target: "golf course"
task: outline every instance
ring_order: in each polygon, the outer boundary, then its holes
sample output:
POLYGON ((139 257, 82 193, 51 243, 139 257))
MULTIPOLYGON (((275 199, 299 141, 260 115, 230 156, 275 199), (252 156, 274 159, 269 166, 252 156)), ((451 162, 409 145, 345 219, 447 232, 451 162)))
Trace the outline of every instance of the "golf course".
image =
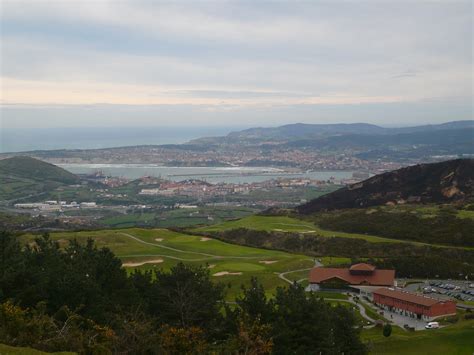
MULTIPOLYGON (((241 285, 248 285, 251 277, 255 275, 265 287, 267 296, 271 297, 278 286, 284 286, 291 282, 296 281, 305 284, 309 269, 319 262, 324 265, 348 263, 351 259, 332 256, 321 257, 316 260, 308 256, 272 250, 255 248, 232 244, 204 236, 178 232, 165 229, 151 229, 131 228, 94 231, 66 232, 55 232, 50 234, 51 238, 59 243, 61 247, 66 247, 71 239, 84 243, 91 237, 98 248, 105 247, 110 249, 121 259, 123 267, 128 271, 161 269, 167 270, 179 262, 183 262, 208 268, 212 279, 229 286, 226 290, 226 299, 232 303, 240 292, 241 285)), ((460 322, 434 331, 411 332, 395 327, 391 338, 384 338, 379 328, 364 329, 361 334, 371 353, 380 354, 413 353, 431 353, 434 348, 442 349, 444 353, 461 354, 470 354, 474 321, 466 320, 460 317, 460 322)), ((235 229, 244 227, 258 230, 309 233, 319 231, 316 226, 308 222, 288 217, 253 216, 212 226, 195 229, 198 233, 235 229)), ((333 303, 341 302, 346 298, 338 294, 320 292, 322 297, 333 303)), ((24 244, 34 244, 35 234, 24 234, 20 238, 24 244)))
MULTIPOLYGON (((289 232, 305 234, 314 234, 322 237, 326 237, 330 238, 335 237, 365 240, 372 243, 403 243, 420 246, 435 246, 444 248, 453 246, 438 245, 408 240, 394 239, 366 234, 350 233, 338 231, 327 230, 323 229, 316 224, 310 221, 286 216, 271 216, 253 215, 236 220, 228 221, 223 223, 195 228, 194 231, 202 233, 211 232, 219 232, 242 228, 272 232, 289 232)), ((469 247, 460 247, 463 249, 473 249, 469 247)))
MULTIPOLYGON (((178 233, 165 229, 147 229, 131 228, 133 229, 50 233, 51 238, 56 241, 63 247, 68 246, 68 240, 74 239, 85 243, 88 238, 92 238, 99 248, 106 247, 112 250, 122 261, 124 267, 131 272, 135 269, 144 270, 160 268, 167 270, 178 262, 183 262, 196 265, 202 265, 208 268, 213 279, 230 285, 227 294, 228 300, 233 300, 240 290, 241 284, 247 284, 252 276, 258 277, 270 295, 279 286, 283 286, 289 281, 300 280, 307 277, 308 271, 314 264, 314 260, 307 256, 288 253, 277 251, 240 246, 205 237, 178 233)), ((32 243, 34 235, 28 234, 21 237, 24 243, 32 243)))

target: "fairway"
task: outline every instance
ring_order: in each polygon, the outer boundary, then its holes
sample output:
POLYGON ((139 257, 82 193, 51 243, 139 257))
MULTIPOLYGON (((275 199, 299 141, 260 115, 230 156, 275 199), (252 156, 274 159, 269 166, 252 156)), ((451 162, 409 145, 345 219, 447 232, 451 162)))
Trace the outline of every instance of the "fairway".
POLYGON ((210 226, 206 226, 194 229, 194 231, 203 233, 208 232, 219 232, 241 228, 271 232, 290 232, 306 234, 312 234, 323 237, 335 237, 365 240, 372 243, 402 243, 420 246, 435 246, 441 248, 447 248, 472 249, 474 248, 432 244, 406 240, 401 240, 375 236, 373 235, 342 232, 322 229, 317 225, 308 221, 286 216, 265 216, 253 215, 244 218, 210 226))
MULTIPOLYGON (((174 232, 166 229, 144 229, 135 228, 131 229, 51 233, 51 238, 59 242, 62 247, 67 246, 69 240, 75 239, 84 244, 88 238, 92 238, 98 247, 108 247, 121 259, 129 271, 136 269, 144 270, 155 269, 167 270, 180 261, 190 264, 208 267, 213 280, 229 284, 228 298, 233 300, 240 290, 241 284, 248 284, 252 276, 258 277, 270 295, 279 286, 287 285, 286 281, 278 275, 290 271, 297 271, 298 277, 303 278, 307 277, 308 269, 314 265, 313 259, 306 256, 277 251, 254 248, 226 243, 218 240, 174 232)), ((25 235, 19 238, 25 243, 30 243, 34 235, 25 235)))
POLYGON ((244 228, 272 232, 293 232, 313 234, 325 237, 335 237, 361 239, 371 242, 407 243, 418 244, 422 245, 423 243, 412 242, 361 234, 347 233, 343 232, 323 230, 313 223, 295 218, 284 216, 264 216, 254 215, 237 220, 230 221, 215 225, 202 227, 194 229, 199 232, 217 232, 240 228, 244 228))

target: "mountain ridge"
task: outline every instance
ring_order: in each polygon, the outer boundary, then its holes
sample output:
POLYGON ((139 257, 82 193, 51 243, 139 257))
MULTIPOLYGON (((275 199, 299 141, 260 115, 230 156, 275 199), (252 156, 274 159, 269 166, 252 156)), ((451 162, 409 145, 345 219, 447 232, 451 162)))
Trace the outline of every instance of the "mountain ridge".
POLYGON ((316 212, 343 209, 358 208, 394 204, 417 203, 440 203, 470 200, 474 195, 474 159, 457 159, 436 163, 415 165, 377 175, 359 183, 353 184, 313 200, 297 207, 296 211, 302 214, 311 214, 316 212))

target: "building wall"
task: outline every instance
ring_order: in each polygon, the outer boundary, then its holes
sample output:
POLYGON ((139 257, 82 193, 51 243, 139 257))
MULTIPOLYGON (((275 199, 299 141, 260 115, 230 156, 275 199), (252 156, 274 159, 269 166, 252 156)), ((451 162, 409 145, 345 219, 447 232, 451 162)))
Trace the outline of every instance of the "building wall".
POLYGON ((456 306, 455 302, 451 301, 449 301, 442 303, 438 303, 432 306, 430 316, 435 317, 448 314, 455 314, 456 312, 456 306))
POLYGON ((410 302, 397 299, 392 297, 375 294, 373 296, 374 303, 383 306, 386 308, 392 307, 406 315, 411 316, 421 315, 425 319, 432 319, 439 316, 452 314, 456 314, 456 306, 454 302, 450 301, 440 302, 431 306, 425 306, 418 304, 410 302))

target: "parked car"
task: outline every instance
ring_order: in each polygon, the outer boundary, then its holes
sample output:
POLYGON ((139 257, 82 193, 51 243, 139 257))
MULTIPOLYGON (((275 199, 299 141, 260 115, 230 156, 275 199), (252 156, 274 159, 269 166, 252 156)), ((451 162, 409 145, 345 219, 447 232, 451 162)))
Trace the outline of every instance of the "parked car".
POLYGON ((439 323, 437 322, 430 322, 424 327, 427 329, 435 329, 439 328, 439 323))

